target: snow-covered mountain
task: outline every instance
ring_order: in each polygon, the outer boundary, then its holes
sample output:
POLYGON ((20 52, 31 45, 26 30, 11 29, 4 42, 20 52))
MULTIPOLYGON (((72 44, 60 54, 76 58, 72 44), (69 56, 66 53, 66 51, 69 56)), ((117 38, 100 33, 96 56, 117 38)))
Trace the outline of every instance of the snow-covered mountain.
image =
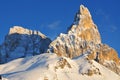
POLYGON ((64 57, 59 57, 55 54, 54 53, 48 54, 50 53, 43 53, 45 54, 38 55, 33 57, 21 58, 15 60, 3 65, 0 65, 0 74, 2 74, 3 80, 120 80, 120 76, 116 74, 107 68, 105 67, 93 60, 88 60, 86 55, 80 56, 76 58, 72 59, 64 57))
POLYGON ((72 58, 85 54, 87 54, 89 59, 92 60, 94 60, 110 69, 120 75, 120 67, 119 69, 120 63, 120 58, 119 60, 118 55, 116 51, 112 48, 107 45, 102 43, 101 39, 100 34, 97 27, 94 23, 92 19, 92 17, 88 9, 82 5, 81 4, 80 9, 76 14, 75 19, 72 25, 69 29, 67 34, 65 34, 61 33, 50 45, 48 51, 54 53, 55 53, 59 56, 65 56, 71 58, 72 58))
POLYGON ((10 28, 9 34, 5 36, 5 39, 3 44, 1 45, 0 50, 0 63, 4 63, 12 60, 18 58, 27 56, 36 55, 41 54, 39 53, 44 53, 47 49, 51 41, 50 39, 45 36, 45 35, 38 31, 34 30, 34 31, 27 29, 24 28, 19 26, 15 26, 12 28, 10 28))
POLYGON ((77 13, 75 17, 75 19, 73 23, 69 29, 67 34, 61 33, 60 36, 57 37, 50 45, 50 50, 55 53, 59 55, 70 57, 70 58, 78 56, 81 54, 85 53, 88 49, 93 49, 91 50, 95 49, 96 45, 97 46, 99 47, 100 45, 98 44, 101 44, 101 38, 99 33, 97 27, 92 20, 92 18, 90 14, 90 13, 87 8, 82 5, 81 4, 80 9, 77 13))
POLYGON ((33 31, 16 26, 10 29, 10 30, 9 34, 5 37, 5 41, 4 42, 0 47, 0 59, 4 62, 7 60, 18 58, 18 59, 9 62, 5 64, 0 65, 0 73, 2 76, 3 80, 120 80, 120 60, 116 51, 112 48, 106 44, 102 43, 100 34, 97 27, 94 23, 92 19, 92 17, 88 9, 82 5, 81 5, 79 10, 76 14, 73 24, 69 27, 67 34, 61 33, 55 40, 51 42, 51 40, 41 33, 37 31, 33 31), (48 53, 41 54, 40 53, 42 53, 46 51, 48 53), (39 54, 41 55, 35 55, 39 54))

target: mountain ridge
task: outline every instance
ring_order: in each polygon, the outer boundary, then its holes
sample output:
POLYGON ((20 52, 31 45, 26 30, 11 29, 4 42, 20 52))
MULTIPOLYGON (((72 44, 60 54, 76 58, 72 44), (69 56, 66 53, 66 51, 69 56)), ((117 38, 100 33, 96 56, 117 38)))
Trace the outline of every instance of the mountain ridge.
POLYGON ((10 29, 8 34, 10 34, 8 35, 16 33, 21 34, 26 34, 30 35, 34 34, 39 35, 43 38, 46 38, 46 36, 39 31, 26 29, 20 26, 14 26, 11 28, 10 29))
POLYGON ((5 39, 3 43, 0 48, 0 63, 5 63, 10 61, 14 59, 16 59, 22 57, 30 56, 34 55, 38 55, 42 53, 46 52, 47 49, 49 44, 50 44, 51 40, 43 34, 40 32, 39 31, 26 29, 20 26, 15 26, 12 28, 10 28, 9 32, 5 37, 5 39))

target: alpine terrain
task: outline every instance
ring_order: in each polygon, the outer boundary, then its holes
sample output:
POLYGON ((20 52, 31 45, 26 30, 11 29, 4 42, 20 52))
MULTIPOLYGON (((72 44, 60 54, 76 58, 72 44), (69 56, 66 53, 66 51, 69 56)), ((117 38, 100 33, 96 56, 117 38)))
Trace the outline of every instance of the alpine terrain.
POLYGON ((19 26, 15 26, 12 28, 10 28, 9 34, 5 36, 5 39, 2 45, 0 45, 0 64, 1 62, 0 69, 0 76, 1 74, 3 80, 120 80, 120 59, 119 59, 117 51, 112 48, 106 44, 103 44, 101 38, 100 34, 97 27, 94 23, 92 19, 92 17, 88 9, 82 5, 81 4, 80 8, 76 14, 74 20, 72 24, 68 29, 67 33, 60 33, 60 34, 56 39, 52 41, 39 31, 34 31, 26 29, 23 28, 19 26))
POLYGON ((15 26, 12 28, 10 28, 8 35, 5 36, 5 38, 4 42, 0 47, 0 63, 5 63, 14 59, 27 56, 37 55, 45 52, 47 49, 51 41, 50 39, 45 36, 45 35, 38 31, 34 30, 34 31, 27 29, 25 29, 19 26, 15 26))

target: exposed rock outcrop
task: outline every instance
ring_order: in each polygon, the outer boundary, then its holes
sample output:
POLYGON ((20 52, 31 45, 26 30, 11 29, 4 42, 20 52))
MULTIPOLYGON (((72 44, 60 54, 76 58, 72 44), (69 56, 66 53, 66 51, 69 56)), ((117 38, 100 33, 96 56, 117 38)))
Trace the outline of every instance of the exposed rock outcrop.
POLYGON ((93 23, 92 18, 87 8, 82 5, 81 7, 80 5, 80 11, 77 12, 79 13, 77 13, 74 21, 72 26, 69 29, 67 34, 62 34, 61 32, 60 36, 56 37, 58 38, 54 40, 50 45, 50 49, 52 49, 52 51, 61 56, 67 56, 71 58, 72 58, 76 56, 78 56, 84 53, 89 49, 93 49, 91 50, 95 49, 95 45, 97 45, 101 44, 101 38, 96 25, 93 23))

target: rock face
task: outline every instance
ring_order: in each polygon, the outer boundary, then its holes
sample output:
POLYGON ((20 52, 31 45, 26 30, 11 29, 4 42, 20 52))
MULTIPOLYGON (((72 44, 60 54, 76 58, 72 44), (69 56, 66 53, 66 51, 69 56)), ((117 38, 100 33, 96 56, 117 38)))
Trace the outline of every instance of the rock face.
POLYGON ((59 34, 61 35, 50 44, 50 49, 52 49, 52 51, 61 56, 63 56, 61 55, 67 56, 72 58, 80 55, 84 53, 89 49, 93 49, 92 50, 95 48, 94 45, 98 45, 98 47, 100 43, 101 45, 101 38, 96 25, 93 23, 92 18, 87 8, 82 5, 81 7, 80 5, 80 9, 77 13, 75 17, 75 19, 72 25, 69 29, 67 34, 59 34))
POLYGON ((107 45, 102 43, 101 40, 100 34, 98 30, 96 25, 95 25, 93 21, 90 13, 88 9, 82 5, 81 4, 80 9, 77 13, 74 19, 74 21, 72 25, 68 30, 67 34, 65 34, 61 33, 50 45, 48 51, 49 52, 53 52, 57 54, 59 56, 65 56, 70 58, 74 58, 81 55, 85 54, 87 55, 89 60, 94 60, 105 66, 118 74, 120 74, 120 67, 119 69, 120 64, 120 60, 119 60, 117 52, 112 48, 107 45), (114 69, 115 66, 117 70, 114 69), (114 67, 111 66, 114 64, 114 67), (111 62, 112 60, 112 64, 111 62))
POLYGON ((3 44, 1 45, 0 50, 0 63, 4 63, 17 58, 22 57, 33 55, 37 55, 41 53, 44 53, 47 49, 51 41, 51 40, 44 35, 40 32, 38 31, 34 31, 26 29, 22 28, 24 27, 16 26, 12 27, 14 28, 10 28, 9 34, 7 35, 6 36, 3 44))

